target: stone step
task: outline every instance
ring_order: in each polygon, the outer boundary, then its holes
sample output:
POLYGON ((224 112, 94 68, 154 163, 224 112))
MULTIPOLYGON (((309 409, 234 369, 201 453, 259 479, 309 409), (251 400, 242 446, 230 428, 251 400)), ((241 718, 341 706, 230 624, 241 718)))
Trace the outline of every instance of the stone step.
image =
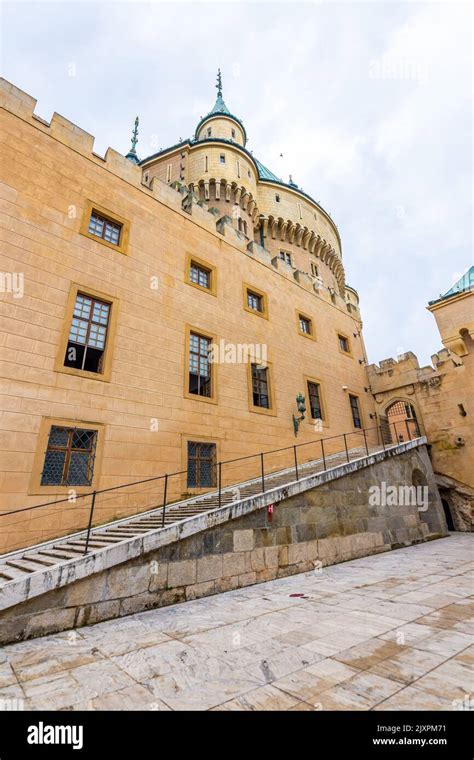
POLYGON ((29 557, 27 558, 21 558, 8 560, 5 564, 6 566, 16 568, 27 573, 31 573, 45 568, 40 565, 31 561, 29 557))

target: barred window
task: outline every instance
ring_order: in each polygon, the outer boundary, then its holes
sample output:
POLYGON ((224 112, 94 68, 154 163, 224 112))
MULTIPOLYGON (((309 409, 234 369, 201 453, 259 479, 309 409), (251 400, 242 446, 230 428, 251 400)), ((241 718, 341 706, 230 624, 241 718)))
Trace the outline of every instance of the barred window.
POLYGON ((310 411, 312 419, 323 419, 322 407, 320 395, 320 385, 314 382, 308 381, 307 385, 308 389, 310 411))
POLYGON ((189 352, 189 393, 207 397, 212 397, 212 384, 211 367, 209 359, 209 355, 211 347, 211 339, 194 333, 190 333, 189 352))
POLYGON ((252 387, 253 405, 255 406, 269 409, 270 407, 269 385, 268 368, 260 366, 256 364, 252 364, 251 367, 252 387))
POLYGON ((361 429, 362 427, 358 397, 350 394, 349 399, 354 427, 361 429))
POLYGON ((249 290, 247 292, 247 304, 249 308, 255 311, 263 312, 263 297, 260 295, 249 290))
POLYGON ((101 238, 110 243, 117 246, 120 244, 120 240, 122 225, 106 218, 100 215, 96 212, 92 210, 88 229, 89 233, 101 238))
POLYGON ((53 425, 50 431, 41 480, 41 485, 74 486, 88 486, 92 485, 97 435, 97 431, 84 429, 61 427, 53 425))
POLYGON ((103 362, 110 316, 111 304, 102 301, 82 293, 77 293, 63 366, 71 367, 101 374, 103 370, 103 362))
POLYGON ((205 488, 215 487, 216 483, 216 445, 213 443, 209 443, 188 441, 187 448, 188 457, 187 474, 187 486, 191 488, 205 488))
POLYGON ((211 270, 208 269, 200 265, 193 261, 191 261, 190 268, 190 280, 191 282, 207 289, 211 289, 211 270))

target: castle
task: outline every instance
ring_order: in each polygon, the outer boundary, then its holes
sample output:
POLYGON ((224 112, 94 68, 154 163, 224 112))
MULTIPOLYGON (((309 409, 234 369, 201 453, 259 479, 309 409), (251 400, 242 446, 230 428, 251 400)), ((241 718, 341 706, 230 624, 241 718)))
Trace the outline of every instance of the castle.
MULTIPOLYGON (((245 458, 295 445, 316 442, 345 434, 344 443, 351 448, 419 436, 423 426, 432 429, 423 393, 437 411, 444 405, 433 389, 450 386, 452 377, 464 375, 461 405, 465 412, 472 336, 452 334, 446 345, 455 352, 464 344, 463 372, 454 373, 452 355, 441 356, 436 370, 419 369, 413 356, 367 368, 357 290, 346 284, 339 231, 329 214, 291 179, 286 183, 259 162, 248 149, 245 123, 226 108, 219 72, 215 105, 199 122, 192 137, 140 160, 137 151, 138 118, 126 157, 109 148, 103 158, 94 152, 94 138, 56 112, 49 123, 35 113, 36 100, 2 79, 0 90, 3 154, 0 169, 3 251, 1 257, 1 397, 0 440, 4 465, 0 489, 1 531, 0 554, 73 532, 86 526, 90 508, 87 496, 96 490, 111 489, 96 507, 95 520, 101 524, 162 502, 162 483, 151 482, 135 499, 124 485, 171 473, 167 498, 172 501, 216 488, 221 462, 238 459, 229 483, 255 475, 245 458)), ((430 306, 437 319, 455 299, 442 300, 430 306)), ((463 433, 458 423, 448 435, 459 436, 450 448, 461 452, 463 433)), ((467 458, 458 482, 469 484, 467 458)), ((466 508, 454 527, 466 530, 466 508)), ((271 465, 276 469, 289 466, 283 455, 271 465)), ((449 447, 438 445, 440 462, 449 447)), ((453 425, 451 404, 445 425, 453 425)))
MULTIPOLYGON (((339 233, 329 214, 291 179, 283 182, 248 151, 246 126, 225 105, 219 73, 215 106, 197 125, 193 137, 141 160, 137 154, 137 128, 127 157, 109 148, 104 158, 94 153, 94 138, 56 112, 48 123, 35 113, 36 100, 3 80, 1 122, 4 153, 1 168, 3 219, 2 365, 4 410, 1 420, 4 472, 1 489, 2 531, 0 553, 85 527, 89 507, 82 495, 167 473, 176 473, 168 499, 199 493, 216 486, 216 463, 346 433, 351 447, 359 446, 365 429, 369 445, 379 439, 374 400, 370 393, 357 292, 345 282, 339 233), (238 360, 210 359, 210 351, 221 346, 234 348, 238 360), (50 505, 36 511, 21 511, 38 504, 50 505)), ((120 491, 101 501, 95 518, 101 522, 138 510, 120 491)), ((242 479, 247 473, 244 461, 234 471, 242 479)))

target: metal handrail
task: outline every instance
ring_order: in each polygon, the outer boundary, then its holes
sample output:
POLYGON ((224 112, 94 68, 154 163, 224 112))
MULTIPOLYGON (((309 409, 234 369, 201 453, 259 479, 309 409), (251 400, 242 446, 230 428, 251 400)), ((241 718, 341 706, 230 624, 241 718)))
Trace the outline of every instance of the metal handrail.
MULTIPOLYGON (((263 451, 229 460, 220 461, 211 466, 216 467, 218 484, 217 492, 219 506, 221 505, 222 491, 233 486, 222 486, 222 465, 227 465, 251 459, 260 458, 260 476, 262 492, 265 493, 265 476, 275 477, 276 473, 265 473, 264 458, 274 454, 293 450, 294 466, 296 480, 299 480, 298 449, 310 445, 320 444, 324 472, 327 468, 327 450, 324 443, 341 437, 344 442, 344 450, 347 462, 351 462, 346 437, 354 435, 363 435, 367 457, 369 453, 369 447, 366 433, 376 430, 385 451, 386 445, 382 424, 373 427, 356 429, 349 432, 321 438, 267 451, 263 451)), ((164 480, 164 490, 162 508, 162 526, 165 526, 165 514, 167 503, 167 496, 169 479, 175 476, 187 474, 187 469, 161 475, 89 492, 77 495, 75 500, 91 498, 91 503, 88 521, 85 552, 87 554, 90 536, 93 525, 93 517, 97 496, 126 488, 164 480)), ((0 512, 0 517, 17 514, 45 507, 58 505, 70 501, 70 497, 5 512, 0 512)), ((396 425, 404 422, 409 441, 413 439, 408 423, 413 421, 408 418, 397 423, 387 423, 391 440, 390 425, 394 426, 395 440, 391 444, 399 443, 396 425)), ((419 424, 416 420, 415 439, 421 435, 419 424)), ((211 488, 208 493, 213 493, 211 488)))

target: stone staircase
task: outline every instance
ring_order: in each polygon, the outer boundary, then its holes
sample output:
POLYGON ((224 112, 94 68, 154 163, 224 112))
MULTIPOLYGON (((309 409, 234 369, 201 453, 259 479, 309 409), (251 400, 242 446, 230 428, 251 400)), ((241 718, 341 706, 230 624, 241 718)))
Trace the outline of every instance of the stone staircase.
MULTIPOLYGON (((87 546, 89 554, 96 553, 115 545, 147 533, 154 532, 194 517, 263 493, 261 479, 257 478, 221 489, 220 499, 217 491, 171 504, 166 507, 164 518, 162 507, 155 508, 136 516, 127 517, 99 527, 92 529, 87 546)), ((13 581, 23 579, 36 572, 52 568, 80 558, 85 554, 87 539, 86 530, 72 535, 0 556, 0 588, 13 581)), ((325 462, 321 459, 313 460, 298 466, 298 476, 300 480, 336 467, 348 461, 345 451, 325 457, 325 462)), ((265 491, 289 484, 297 480, 295 468, 289 468, 265 475, 265 491)), ((360 460, 368 455, 364 447, 349 449, 349 461, 360 460)), ((382 451, 382 446, 369 446, 369 455, 382 451)), ((397 446, 385 446, 386 451, 397 446)))

